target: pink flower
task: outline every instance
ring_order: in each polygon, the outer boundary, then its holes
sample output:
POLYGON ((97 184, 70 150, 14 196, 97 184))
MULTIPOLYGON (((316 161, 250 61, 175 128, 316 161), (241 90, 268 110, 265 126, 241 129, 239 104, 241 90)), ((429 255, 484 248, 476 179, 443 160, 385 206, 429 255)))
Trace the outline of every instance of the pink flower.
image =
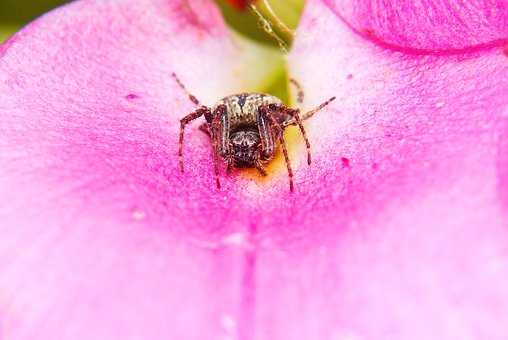
POLYGON ((282 160, 274 161, 266 181, 244 172, 222 177, 223 190, 215 190, 208 138, 195 127, 188 130, 185 152, 187 173, 179 174, 176 156, 179 119, 194 108, 170 77, 174 70, 198 98, 207 103, 246 88, 246 48, 233 40, 214 6, 208 0, 76 1, 32 23, 0 48, 0 338, 12 340, 97 339, 270 339, 371 340, 390 339, 508 339, 508 306, 508 141, 508 60, 503 48, 508 42, 508 8, 504 1, 396 1, 388 2, 309 0, 289 60, 290 73, 305 86, 307 109, 335 94, 336 102, 306 124, 313 148, 314 164, 308 168, 301 140, 292 137, 290 144, 297 192, 290 194, 282 160))

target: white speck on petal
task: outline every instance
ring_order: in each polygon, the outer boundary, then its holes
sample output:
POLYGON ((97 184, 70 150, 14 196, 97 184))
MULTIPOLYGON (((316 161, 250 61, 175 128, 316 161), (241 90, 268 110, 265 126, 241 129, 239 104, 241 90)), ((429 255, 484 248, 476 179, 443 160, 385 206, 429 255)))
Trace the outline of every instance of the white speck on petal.
POLYGON ((237 339, 237 324, 235 320, 232 316, 228 314, 224 314, 221 318, 221 325, 223 330, 225 334, 221 339, 224 340, 233 340, 237 339))
POLYGON ((506 106, 502 112, 501 114, 503 115, 501 116, 508 117, 508 106, 506 106))
POLYGON ((132 218, 137 221, 143 220, 147 217, 146 216, 145 212, 138 210, 134 210, 132 214, 132 218))
POLYGON ((496 273, 500 272, 506 268, 507 264, 505 260, 501 258, 493 258, 485 264, 485 268, 488 273, 496 273))
POLYGON ((236 330, 236 322, 232 316, 228 314, 224 314, 221 318, 221 324, 224 330, 225 331, 231 335, 232 332, 233 334, 236 330))
POLYGON ((338 331, 334 332, 330 340, 362 340, 362 338, 358 335, 350 331, 346 331, 342 330, 344 331, 338 331))
POLYGON ((237 233, 233 233, 226 236, 222 239, 223 244, 234 246, 243 247, 249 246, 249 242, 245 233, 239 232, 235 232, 237 233))
POLYGON ((440 101, 436 103, 435 106, 437 108, 442 108, 445 104, 445 102, 444 101, 440 101))

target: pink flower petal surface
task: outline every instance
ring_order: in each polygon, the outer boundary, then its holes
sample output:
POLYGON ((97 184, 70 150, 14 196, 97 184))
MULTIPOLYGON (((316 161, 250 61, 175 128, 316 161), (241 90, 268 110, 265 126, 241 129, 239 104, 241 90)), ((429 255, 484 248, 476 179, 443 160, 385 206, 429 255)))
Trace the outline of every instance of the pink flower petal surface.
POLYGON ((266 255, 258 261, 268 296, 274 291, 280 292, 263 309, 265 315, 278 315, 277 321, 263 329, 279 338, 302 339, 505 339, 508 335, 504 326, 508 321, 508 288, 504 283, 508 274, 508 236, 506 216, 506 118, 508 110, 508 60, 501 46, 481 51, 444 56, 406 54, 366 40, 348 27, 329 7, 318 1, 311 1, 307 6, 290 60, 291 74, 305 84, 309 107, 332 95, 337 95, 337 102, 331 110, 317 116, 308 124, 309 134, 315 146, 316 162, 312 170, 313 184, 305 188, 306 199, 299 198, 303 206, 292 218, 299 221, 297 229, 310 246, 294 249, 290 256, 280 254, 266 255), (288 334, 288 324, 297 324, 288 334))
POLYGON ((0 339, 208 339, 229 333, 229 315, 238 315, 243 256, 227 249, 215 251, 204 247, 199 235, 205 234, 210 241, 229 227, 228 216, 234 202, 234 194, 217 192, 211 183, 210 146, 207 137, 196 129, 190 129, 187 147, 188 166, 186 175, 179 174, 175 163, 180 118, 192 111, 193 105, 171 77, 173 70, 204 103, 241 89, 239 76, 234 74, 240 58, 217 9, 208 1, 98 1, 74 2, 42 18, 20 32, 2 48, 0 63, 0 193, 0 321, 0 339))
POLYGON ((323 0, 333 12, 351 28, 363 36, 386 47, 396 48, 407 53, 423 53, 444 54, 458 52, 462 50, 472 50, 491 47, 500 44, 508 44, 508 3, 503 0, 449 0, 445 1, 425 0, 408 1, 404 0, 387 1, 377 0, 323 0))
MULTIPOLYGON (((314 0, 307 6, 289 62, 291 74, 305 86, 307 109, 335 94, 337 101, 306 124, 313 147, 314 162, 310 169, 305 163, 304 149, 298 139, 290 137, 297 192, 290 195, 282 161, 276 159, 266 183, 238 173, 223 178, 223 190, 217 191, 213 185, 209 139, 194 128, 187 132, 185 175, 176 170, 178 119, 194 108, 169 76, 174 70, 201 101, 209 105, 220 96, 241 90, 240 51, 230 39, 215 8, 206 1, 115 1, 76 2, 33 23, 0 48, 0 318, 0 336, 9 339, 341 339, 505 339, 508 311, 508 233, 506 228, 508 145, 503 139, 507 132, 508 96, 508 60, 498 44, 469 52, 468 47, 507 37, 495 22, 507 14, 501 7, 495 20, 482 22, 489 34, 475 32, 460 45, 432 39, 414 41, 409 47, 424 50, 461 49, 447 55, 404 53, 392 46, 401 42, 378 33, 381 44, 373 43, 350 28, 357 22, 370 22, 368 11, 337 12, 353 8, 314 0)), ((439 27, 430 23, 419 28, 430 37, 439 27)), ((392 10, 389 4, 379 3, 381 14, 392 10)), ((407 25, 403 18, 392 25, 407 25)))

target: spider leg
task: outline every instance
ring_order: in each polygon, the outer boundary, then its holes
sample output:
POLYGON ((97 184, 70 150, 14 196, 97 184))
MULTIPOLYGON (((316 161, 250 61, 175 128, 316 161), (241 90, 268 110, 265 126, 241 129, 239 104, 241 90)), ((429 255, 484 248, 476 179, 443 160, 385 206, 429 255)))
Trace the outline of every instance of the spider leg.
MULTIPOLYGON (((317 107, 305 113, 301 118, 302 121, 306 120, 310 118, 316 113, 321 110, 328 105, 337 98, 334 96, 329 99, 321 104, 317 107)), ((294 124, 294 121, 290 123, 287 125, 294 124)))
POLYGON ((221 189, 221 186, 219 178, 219 169, 218 148, 218 143, 217 136, 216 132, 218 131, 220 123, 220 116, 217 115, 213 118, 211 126, 212 125, 210 129, 212 133, 212 142, 213 148, 212 153, 214 168, 214 173, 217 189, 221 189))
POLYGON ((184 131, 187 124, 203 115, 206 115, 210 111, 208 108, 204 107, 200 107, 195 111, 186 116, 180 120, 179 148, 178 154, 179 160, 179 166, 180 170, 183 174, 184 171, 183 158, 184 131))
POLYGON ((290 160, 288 154, 286 143, 283 133, 284 132, 281 132, 280 137, 281 144, 285 160, 288 173, 290 188, 290 192, 294 192, 293 176, 293 172, 291 167, 290 160))
POLYGON ((300 111, 297 109, 292 109, 286 108, 284 111, 295 119, 297 124, 298 125, 303 138, 306 144, 307 152, 307 161, 309 166, 311 163, 311 150, 310 143, 307 137, 305 128, 304 127, 300 118, 299 113, 300 111))
POLYGON ((213 113, 213 119, 218 121, 215 129, 212 129, 212 135, 215 140, 216 138, 218 150, 216 149, 219 155, 223 158, 229 156, 229 146, 230 124, 230 118, 227 111, 227 107, 224 105, 219 105, 213 113))
POLYGON ((290 82, 294 85, 297 91, 297 102, 298 104, 302 104, 304 100, 304 92, 302 87, 298 81, 293 78, 289 78, 290 82))
POLYGON ((172 76, 176 82, 180 87, 188 96, 191 101, 197 106, 201 105, 200 104, 199 100, 187 90, 185 86, 174 72, 173 71, 172 76))
POLYGON ((275 143, 274 138, 271 127, 271 120, 274 118, 269 115, 269 110, 267 106, 261 106, 258 111, 257 119, 257 123, 258 131, 260 136, 261 144, 261 149, 262 149, 260 157, 266 160, 270 159, 273 155, 275 151, 275 143))
POLYGON ((272 127, 276 129, 276 134, 281 143, 282 148, 285 160, 288 173, 289 183, 291 192, 294 192, 293 173, 288 153, 286 142, 284 136, 284 129, 271 114, 271 110, 270 110, 265 106, 260 106, 260 115, 266 117, 270 122, 272 127))
MULTIPOLYGON (((229 154, 229 125, 230 127, 229 117, 227 113, 227 107, 224 105, 219 105, 214 111, 212 115, 211 122, 210 126, 208 126, 208 130, 210 134, 212 140, 213 148, 213 153, 214 169, 217 188, 221 189, 220 188, 219 173, 219 156, 225 159, 229 154)), ((231 166, 229 160, 228 162, 228 168, 232 167, 231 166)))
POLYGON ((255 166, 259 173, 263 176, 267 176, 267 173, 260 161, 257 161, 255 164, 255 166))

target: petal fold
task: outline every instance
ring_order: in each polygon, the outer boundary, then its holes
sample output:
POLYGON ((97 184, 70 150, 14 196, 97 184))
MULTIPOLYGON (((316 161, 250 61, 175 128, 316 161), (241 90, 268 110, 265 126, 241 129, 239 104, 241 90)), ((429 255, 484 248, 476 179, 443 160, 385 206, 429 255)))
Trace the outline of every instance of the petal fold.
POLYGON ((450 54, 481 49, 508 44, 508 3, 503 0, 454 0, 446 1, 424 0, 411 1, 401 0, 390 1, 372 0, 323 0, 329 7, 356 32, 380 45, 407 53, 422 54, 450 54))

